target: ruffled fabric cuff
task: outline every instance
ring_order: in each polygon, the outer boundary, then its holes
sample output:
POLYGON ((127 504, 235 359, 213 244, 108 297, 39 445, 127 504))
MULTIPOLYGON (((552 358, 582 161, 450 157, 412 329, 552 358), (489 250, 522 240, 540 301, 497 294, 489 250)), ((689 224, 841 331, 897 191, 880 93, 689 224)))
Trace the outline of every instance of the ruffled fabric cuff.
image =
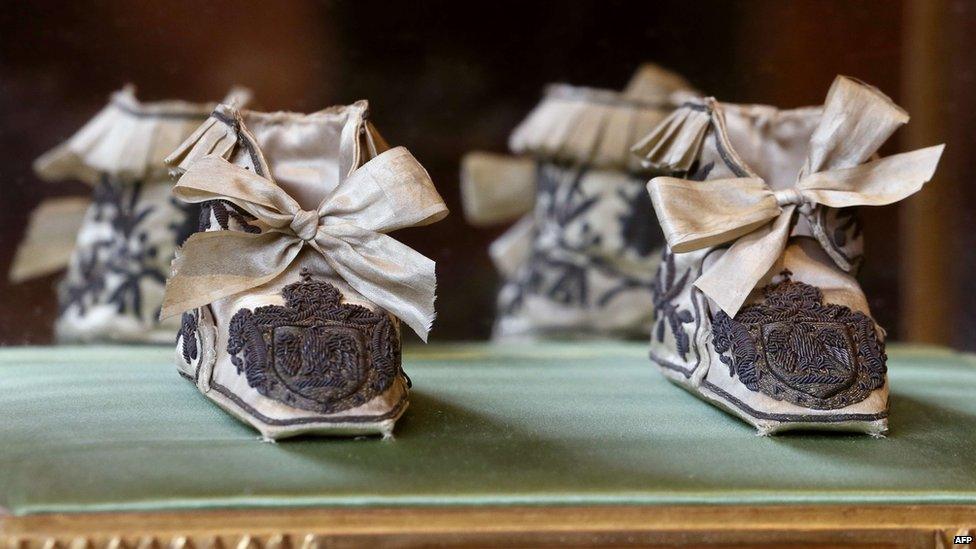
POLYGON ((670 105, 649 103, 623 98, 616 92, 557 85, 550 87, 545 98, 514 131, 509 142, 510 149, 517 154, 528 154, 560 161, 585 164, 598 168, 639 171, 643 168, 628 152, 629 145, 665 118, 670 110, 670 105))
POLYGON ((640 162, 629 153, 630 145, 662 121, 678 104, 680 99, 694 94, 687 82, 676 74, 650 64, 640 67, 624 91, 617 91, 557 84, 549 86, 542 101, 513 132, 509 141, 510 149, 517 154, 527 154, 556 161, 587 165, 595 168, 636 172, 645 171, 640 162))
POLYGON ((204 156, 213 155, 219 156, 225 160, 229 158, 238 140, 238 124, 234 107, 226 104, 221 104, 216 107, 207 119, 180 144, 164 159, 164 164, 171 166, 171 173, 178 175, 186 172, 190 165, 204 156))
POLYGON ((687 172, 698 158, 711 120, 711 109, 707 102, 687 102, 676 110, 648 134, 631 148, 631 152, 638 158, 645 167, 652 170, 669 173, 680 173, 687 172))
POLYGON ((76 179, 94 185, 103 174, 108 174, 122 181, 138 181, 166 174, 164 158, 175 148, 205 119, 216 104, 197 104, 180 101, 165 101, 142 103, 137 100, 131 85, 113 95, 109 104, 68 140, 37 159, 33 166, 38 176, 46 180, 76 179))

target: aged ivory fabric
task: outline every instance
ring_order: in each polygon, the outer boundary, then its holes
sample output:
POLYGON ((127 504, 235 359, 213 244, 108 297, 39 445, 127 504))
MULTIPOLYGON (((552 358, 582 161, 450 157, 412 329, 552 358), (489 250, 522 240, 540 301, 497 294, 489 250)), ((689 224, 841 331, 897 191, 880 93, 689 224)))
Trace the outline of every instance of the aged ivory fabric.
POLYGON ((887 429, 888 391, 883 331, 871 318, 867 301, 854 276, 861 259, 861 233, 854 207, 887 205, 917 192, 932 177, 942 152, 942 145, 878 159, 875 152, 896 129, 908 121, 908 115, 877 89, 850 78, 836 78, 822 107, 781 111, 767 106, 723 104, 710 98, 688 102, 633 148, 647 164, 673 173, 652 179, 647 187, 668 243, 655 285, 655 323, 651 336, 651 358, 671 380, 753 424, 762 435, 797 428, 860 431, 881 436, 887 429))
POLYGON ((163 318, 183 313, 176 351, 179 371, 222 408, 258 429, 268 440, 301 434, 353 435, 378 433, 388 436, 407 405, 409 381, 401 367, 400 320, 425 340, 434 320, 435 262, 385 234, 398 229, 429 224, 446 217, 447 209, 424 168, 404 147, 389 148, 369 122, 366 101, 308 114, 245 112, 223 104, 167 161, 183 174, 172 191, 181 202, 203 205, 202 230, 188 238, 175 259, 161 312, 163 318))
POLYGON ((519 220, 490 246, 489 253, 503 281, 497 300, 497 316, 492 336, 497 340, 530 339, 544 337, 642 337, 650 327, 653 277, 663 243, 644 186, 649 171, 630 152, 629 147, 663 119, 691 92, 683 78, 653 65, 642 65, 623 92, 562 85, 549 86, 542 101, 512 133, 509 146, 518 157, 477 152, 466 155, 462 167, 462 196, 466 219, 474 225, 489 225, 519 220))
MULTIPOLYGON (((77 179, 93 186, 92 199, 60 198, 44 201, 32 215, 25 240, 20 247, 9 277, 16 282, 68 268, 58 287, 60 311, 54 329, 60 342, 117 341, 162 343, 170 341, 179 325, 174 322, 157 322, 167 272, 176 247, 197 228, 199 208, 178 203, 168 195, 172 181, 162 160, 205 120, 216 104, 195 104, 178 101, 141 102, 136 99, 133 86, 114 93, 109 104, 66 142, 37 159, 34 171, 45 180, 77 179)), ((243 90, 233 90, 226 101, 244 102, 249 94, 243 90)))

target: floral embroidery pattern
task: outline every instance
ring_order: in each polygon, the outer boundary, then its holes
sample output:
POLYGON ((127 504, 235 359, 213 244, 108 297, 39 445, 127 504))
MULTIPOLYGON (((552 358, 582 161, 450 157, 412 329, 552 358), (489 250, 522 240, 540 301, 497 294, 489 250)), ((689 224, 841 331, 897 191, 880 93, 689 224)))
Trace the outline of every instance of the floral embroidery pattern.
MULTIPOLYGON (((586 167, 571 168, 543 162, 537 167, 537 196, 532 250, 527 261, 503 291, 499 306, 501 315, 515 315, 523 305, 526 295, 538 295, 564 306, 582 308, 607 306, 613 299, 625 291, 641 289, 650 293, 652 281, 623 272, 598 249, 604 244, 606 235, 593 228, 586 217, 605 197, 584 190, 583 182, 589 171, 586 167), (593 295, 590 280, 594 272, 613 282, 611 286, 593 295)), ((643 186, 636 183, 632 188, 618 190, 613 197, 624 205, 625 211, 617 217, 616 229, 620 234, 621 248, 614 253, 621 255, 630 252, 639 257, 648 256, 654 248, 659 234, 653 216, 653 208, 643 186)))
POLYGON ((75 267, 62 284, 60 291, 62 312, 74 307, 84 316, 87 306, 103 303, 114 305, 118 313, 131 315, 141 319, 151 320, 156 311, 144 312, 142 285, 146 282, 165 285, 165 274, 159 265, 159 251, 157 246, 150 243, 145 221, 156 207, 141 200, 142 183, 122 184, 104 174, 93 194, 90 218, 91 222, 105 227, 104 236, 76 252, 75 267))
POLYGON ((73 269, 72 276, 63 280, 59 286, 59 315, 72 308, 77 308, 78 314, 84 316, 89 306, 93 305, 99 295, 104 291, 105 281, 98 266, 98 250, 94 247, 88 250, 78 249, 73 260, 73 269))
POLYGON ((626 212, 619 217, 621 238, 625 250, 631 250, 641 257, 649 256, 659 244, 660 236, 660 229, 653 214, 654 210, 650 196, 642 184, 628 188, 618 189, 619 198, 628 206, 626 212))
POLYGON ((198 310, 183 313, 181 319, 181 326, 177 336, 177 342, 180 346, 181 354, 186 364, 190 364, 198 358, 199 349, 197 339, 198 317, 198 310))
POLYGON ((856 271, 862 261, 863 248, 862 235, 862 228, 857 207, 839 208, 826 208, 822 207, 816 209, 810 220, 816 227, 821 227, 827 239, 826 245, 829 253, 838 255, 847 266, 841 266, 847 270, 849 265, 852 271, 856 271))
POLYGON ((255 221, 255 217, 240 209, 232 203, 220 200, 212 200, 203 203, 200 211, 198 231, 205 231, 212 228, 211 213, 217 224, 217 228, 224 230, 237 230, 249 233, 256 234, 261 232, 259 228, 250 224, 249 221, 255 221))
POLYGON ((688 324, 694 322, 694 316, 690 310, 680 308, 678 298, 688 283, 691 270, 686 270, 676 281, 676 268, 673 253, 665 249, 660 267, 652 289, 654 309, 654 332, 657 342, 664 343, 666 328, 670 328, 670 332, 675 340, 677 350, 683 359, 687 359, 687 355, 690 351, 690 339, 684 328, 684 324, 688 324))

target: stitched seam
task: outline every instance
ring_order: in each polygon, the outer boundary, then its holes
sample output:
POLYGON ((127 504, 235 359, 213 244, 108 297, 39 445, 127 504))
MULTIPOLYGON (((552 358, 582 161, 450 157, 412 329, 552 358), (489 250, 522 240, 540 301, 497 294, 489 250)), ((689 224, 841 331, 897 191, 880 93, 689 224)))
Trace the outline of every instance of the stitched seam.
POLYGON ((757 411, 724 390, 707 380, 702 380, 702 385, 731 404, 735 406, 748 415, 755 418, 775 421, 790 422, 829 423, 851 421, 875 421, 888 418, 887 411, 876 414, 846 414, 824 415, 778 414, 757 411))

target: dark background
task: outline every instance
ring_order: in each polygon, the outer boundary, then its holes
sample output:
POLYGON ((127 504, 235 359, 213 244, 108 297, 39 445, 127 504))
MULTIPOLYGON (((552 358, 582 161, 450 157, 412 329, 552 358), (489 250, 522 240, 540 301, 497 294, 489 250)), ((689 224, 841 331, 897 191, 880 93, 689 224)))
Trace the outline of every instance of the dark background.
MULTIPOLYGON (((429 170, 453 213, 445 221, 427 228, 402 231, 396 236, 439 262, 439 317, 433 339, 483 339, 490 331, 496 278, 484 248, 501 230, 473 229, 463 223, 458 194, 458 162, 463 153, 474 149, 504 151, 508 134, 533 106, 549 81, 620 89, 640 62, 653 61, 683 73, 698 88, 725 101, 770 103, 784 108, 820 103, 835 74, 853 75, 881 88, 911 112, 917 131, 901 129, 884 153, 940 142, 949 144, 938 179, 910 204, 865 211, 867 259, 861 278, 876 317, 893 336, 976 349, 976 223, 969 211, 976 200, 970 156, 976 141, 972 100, 976 3, 948 0, 888 1, 596 2, 248 2, 223 0, 214 2, 4 2, 0 17, 0 273, 6 273, 31 209, 44 197, 88 192, 81 183, 43 184, 30 173, 31 160, 69 136, 104 105, 110 93, 130 81, 137 85, 140 99, 217 100, 235 83, 254 89, 258 109, 308 111, 365 98, 371 101, 372 119, 390 143, 406 145, 429 170)), ((14 286, 0 280, 0 344, 48 343, 56 305, 53 276, 14 286)))

